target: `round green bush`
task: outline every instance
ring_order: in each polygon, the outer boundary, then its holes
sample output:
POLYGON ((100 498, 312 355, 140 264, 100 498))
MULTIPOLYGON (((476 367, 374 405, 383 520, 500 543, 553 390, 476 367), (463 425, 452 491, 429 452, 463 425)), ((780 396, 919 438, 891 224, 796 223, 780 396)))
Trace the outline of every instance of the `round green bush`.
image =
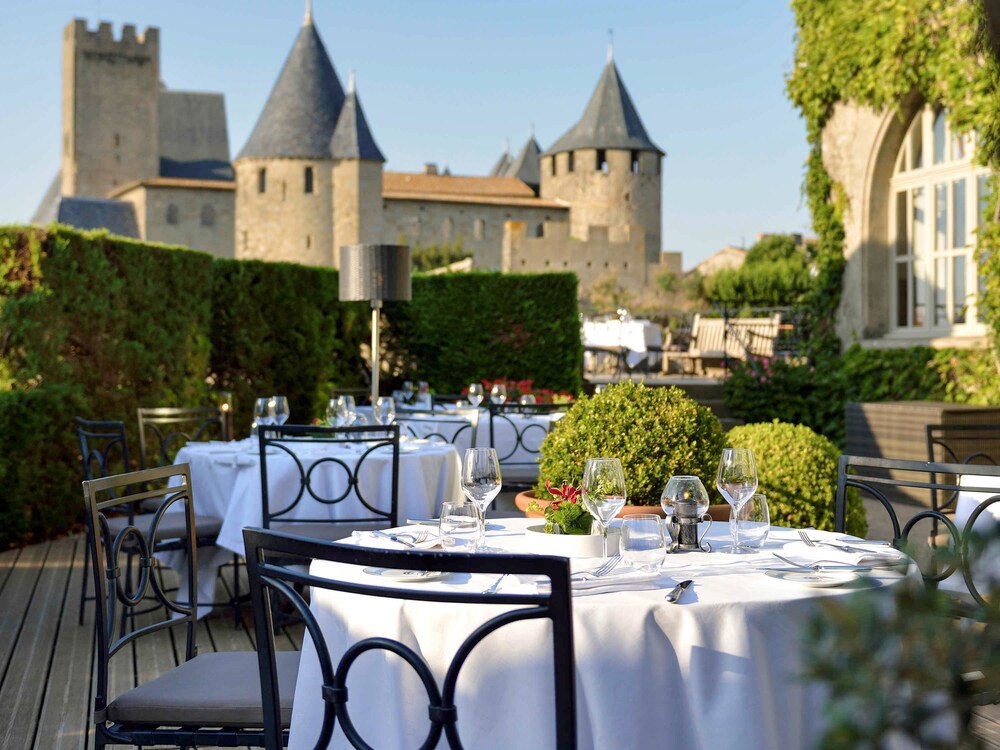
POLYGON ((651 388, 629 381, 611 386, 592 397, 581 397, 555 426, 541 446, 540 479, 535 489, 539 497, 548 497, 543 484, 549 479, 555 484, 567 482, 579 487, 587 457, 615 457, 621 460, 625 474, 628 502, 637 505, 658 505, 661 492, 670 476, 676 474, 695 474, 709 487, 714 486, 714 478, 724 439, 721 423, 708 407, 700 405, 679 388, 651 388))
MULTIPOLYGON (((772 524, 797 528, 806 527, 833 530, 839 451, 830 440, 803 425, 794 425, 776 421, 738 426, 728 432, 728 445, 753 449, 758 470, 759 490, 767 495, 772 524)), ((867 530, 867 520, 861 500, 857 493, 850 493, 846 510, 846 532, 863 537, 867 530)))

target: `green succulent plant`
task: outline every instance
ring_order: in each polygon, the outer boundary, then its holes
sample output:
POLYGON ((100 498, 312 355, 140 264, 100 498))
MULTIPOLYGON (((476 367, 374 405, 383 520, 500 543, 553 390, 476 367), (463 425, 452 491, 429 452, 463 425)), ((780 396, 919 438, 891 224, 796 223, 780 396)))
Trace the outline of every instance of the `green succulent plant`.
POLYGON ((709 408, 698 404, 678 387, 654 388, 630 382, 613 385, 591 397, 581 397, 553 429, 541 446, 540 478, 535 490, 538 497, 546 497, 545 481, 580 485, 587 457, 615 457, 621 460, 625 475, 628 503, 638 505, 658 505, 661 492, 670 476, 677 474, 693 474, 699 476, 707 487, 712 487, 724 439, 721 423, 709 408))
MULTIPOLYGON (((805 426, 776 421, 738 426, 731 429, 727 436, 729 446, 753 449, 758 472, 758 491, 767 494, 771 524, 798 528, 809 527, 833 530, 839 451, 830 440, 805 426)), ((863 537, 867 529, 867 519, 861 499, 855 491, 848 495, 846 511, 846 532, 863 537)))

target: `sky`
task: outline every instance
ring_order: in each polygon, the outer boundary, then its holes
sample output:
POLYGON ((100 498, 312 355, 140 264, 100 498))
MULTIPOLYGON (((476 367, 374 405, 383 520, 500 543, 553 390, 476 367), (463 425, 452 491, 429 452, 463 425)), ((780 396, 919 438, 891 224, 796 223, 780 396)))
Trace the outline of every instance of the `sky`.
MULTIPOLYGON (((503 150, 506 137, 515 155, 533 130, 543 150, 574 125, 581 115, 605 64, 610 35, 616 63, 651 139, 667 153, 663 167, 663 250, 682 251, 685 270, 726 245, 750 246, 759 232, 813 232, 801 189, 807 150, 804 123, 785 95, 785 78, 793 62, 795 26, 792 13, 782 0, 491 0, 370 0, 354 3, 314 0, 314 20, 345 89, 350 71, 355 70, 359 98, 390 171, 419 171, 429 161, 455 174, 486 175, 503 150)), ((59 165, 62 30, 73 18, 84 18, 94 30, 98 20, 111 21, 117 37, 124 23, 161 28, 161 78, 172 89, 224 93, 232 156, 245 144, 303 21, 306 0, 1 0, 0 27, 6 31, 0 53, 0 224, 28 222, 59 165)))

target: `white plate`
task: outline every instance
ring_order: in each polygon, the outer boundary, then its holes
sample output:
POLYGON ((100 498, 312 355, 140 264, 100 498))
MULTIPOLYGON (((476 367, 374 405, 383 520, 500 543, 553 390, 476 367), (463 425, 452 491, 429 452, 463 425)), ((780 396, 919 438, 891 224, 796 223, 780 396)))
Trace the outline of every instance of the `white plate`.
POLYGON ((858 574, 853 572, 817 571, 786 571, 768 570, 765 574, 770 577, 806 586, 823 588, 828 587, 837 587, 858 579, 858 574))
POLYGON ((439 579, 449 574, 444 571, 426 571, 399 569, 376 567, 367 567, 363 569, 364 573, 384 578, 394 581, 411 582, 424 582, 439 579))

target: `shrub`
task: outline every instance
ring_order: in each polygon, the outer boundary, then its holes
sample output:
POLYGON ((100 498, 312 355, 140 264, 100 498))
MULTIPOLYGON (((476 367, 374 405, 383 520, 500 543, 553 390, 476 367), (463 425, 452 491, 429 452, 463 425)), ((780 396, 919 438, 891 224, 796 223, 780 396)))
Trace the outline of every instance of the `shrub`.
MULTIPOLYGON (((757 462, 760 492, 767 494, 772 524, 793 527, 812 527, 833 530, 837 481, 838 449, 831 441, 806 426, 775 422, 736 426, 727 435, 730 446, 752 448, 757 462)), ((846 531, 862 537, 867 530, 867 520, 860 496, 851 492, 846 508, 846 531)))
POLYGON ((557 484, 565 482, 579 486, 587 457, 616 457, 621 460, 625 475, 629 503, 639 505, 658 505, 661 492, 670 476, 676 474, 695 474, 709 487, 714 486, 714 478, 723 443, 722 425, 708 407, 700 405, 678 388, 652 388, 630 382, 622 382, 592 397, 581 397, 562 419, 558 421, 541 446, 540 479, 536 489, 539 497, 545 497, 545 479, 557 484))

